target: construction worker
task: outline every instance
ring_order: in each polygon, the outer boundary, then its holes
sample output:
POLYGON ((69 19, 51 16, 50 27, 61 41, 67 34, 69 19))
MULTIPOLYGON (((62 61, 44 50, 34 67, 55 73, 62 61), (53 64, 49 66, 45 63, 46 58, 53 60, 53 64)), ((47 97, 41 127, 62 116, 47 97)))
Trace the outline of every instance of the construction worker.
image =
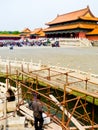
POLYGON ((39 96, 38 94, 36 99, 35 97, 32 103, 32 109, 34 113, 33 116, 34 114, 34 124, 35 130, 43 130, 43 120, 44 122, 42 114, 43 112, 43 106, 40 100, 40 94, 39 96))

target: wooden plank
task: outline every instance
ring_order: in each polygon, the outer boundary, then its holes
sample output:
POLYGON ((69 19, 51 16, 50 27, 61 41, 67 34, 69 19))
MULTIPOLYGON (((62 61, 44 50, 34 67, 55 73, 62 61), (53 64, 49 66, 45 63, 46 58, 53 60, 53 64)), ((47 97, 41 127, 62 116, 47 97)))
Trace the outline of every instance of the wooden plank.
MULTIPOLYGON (((21 105, 20 108, 21 113, 23 114, 27 117, 32 120, 34 120, 33 114, 33 110, 31 110, 24 105, 21 105)), ((50 122, 50 117, 49 117, 44 113, 43 112, 44 124, 49 124, 50 122)))
POLYGON ((98 94, 96 93, 89 92, 86 90, 82 90, 77 88, 73 86, 67 86, 65 87, 70 89, 81 93, 95 98, 98 98, 98 94))
MULTIPOLYGON (((71 121, 72 121, 75 126, 80 130, 85 130, 85 129, 72 115, 72 118, 71 115, 67 110, 66 108, 64 112, 68 117, 69 119, 71 117, 71 121)), ((63 112, 63 106, 59 104, 61 103, 52 95, 49 95, 52 100, 59 106, 59 107, 63 112)))

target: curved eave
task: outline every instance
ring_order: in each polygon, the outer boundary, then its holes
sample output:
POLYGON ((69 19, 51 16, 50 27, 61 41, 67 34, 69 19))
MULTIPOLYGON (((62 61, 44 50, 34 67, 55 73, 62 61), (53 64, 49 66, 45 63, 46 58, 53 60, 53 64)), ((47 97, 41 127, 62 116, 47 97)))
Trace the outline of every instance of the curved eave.
POLYGON ((90 24, 92 25, 88 24, 90 25, 84 24, 74 24, 76 25, 71 25, 63 26, 55 27, 51 27, 44 29, 44 32, 57 31, 62 30, 66 30, 79 28, 86 29, 94 29, 96 25, 94 25, 90 24))
POLYGON ((96 28, 95 26, 95 30, 94 28, 91 32, 89 32, 85 35, 98 35, 98 26, 96 28))
POLYGON ((76 17, 78 18, 73 18, 69 20, 70 19, 62 20, 58 20, 58 22, 56 21, 55 23, 55 20, 46 24, 46 25, 50 26, 51 25, 59 24, 60 23, 69 22, 77 20, 81 19, 79 20, 92 21, 98 22, 98 18, 94 17, 76 17))
POLYGON ((88 32, 90 33, 86 33, 86 35, 98 35, 98 32, 93 32, 95 33, 92 32, 88 32))
POLYGON ((94 17, 80 17, 81 20, 91 21, 95 21, 98 22, 98 18, 94 17))

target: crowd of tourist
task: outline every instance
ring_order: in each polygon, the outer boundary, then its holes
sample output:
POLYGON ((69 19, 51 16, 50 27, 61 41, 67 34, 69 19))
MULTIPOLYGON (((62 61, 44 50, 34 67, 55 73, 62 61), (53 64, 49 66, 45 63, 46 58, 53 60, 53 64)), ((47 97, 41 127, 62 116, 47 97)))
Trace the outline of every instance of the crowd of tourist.
POLYGON ((43 38, 45 39, 38 39, 26 40, 28 39, 24 40, 16 40, 18 41, 10 40, 9 41, 7 40, 0 41, 0 47, 3 47, 12 46, 10 47, 15 46, 21 47, 26 46, 46 46, 59 47, 59 42, 55 39, 43 38))

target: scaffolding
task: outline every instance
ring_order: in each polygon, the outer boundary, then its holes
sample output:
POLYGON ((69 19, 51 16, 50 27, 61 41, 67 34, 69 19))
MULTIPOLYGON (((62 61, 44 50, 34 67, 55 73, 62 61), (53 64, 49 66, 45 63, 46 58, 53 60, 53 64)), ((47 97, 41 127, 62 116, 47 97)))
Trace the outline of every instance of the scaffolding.
MULTIPOLYGON (((41 65, 41 67, 35 70, 35 69, 24 69, 23 63, 21 66, 21 69, 13 68, 10 63, 10 65, 6 65, 6 72, 4 75, 8 80, 9 78, 9 82, 11 85, 16 84, 14 85, 18 90, 22 89, 22 101, 21 99, 20 101, 18 97, 18 104, 17 106, 20 107, 23 102, 23 100, 29 101, 33 96, 34 98, 34 94, 38 94, 41 95, 45 113, 50 117, 52 121, 53 121, 60 126, 61 126, 62 130, 87 130, 85 129, 93 130, 98 129, 98 120, 96 120, 95 116, 97 116, 95 112, 95 104, 97 104, 98 100, 98 81, 90 78, 91 77, 87 75, 85 76, 72 70, 63 70, 51 67, 45 65, 41 65), (88 106, 89 102, 91 103, 91 107, 88 106)), ((20 92, 18 92, 18 96, 20 95, 20 92)))

